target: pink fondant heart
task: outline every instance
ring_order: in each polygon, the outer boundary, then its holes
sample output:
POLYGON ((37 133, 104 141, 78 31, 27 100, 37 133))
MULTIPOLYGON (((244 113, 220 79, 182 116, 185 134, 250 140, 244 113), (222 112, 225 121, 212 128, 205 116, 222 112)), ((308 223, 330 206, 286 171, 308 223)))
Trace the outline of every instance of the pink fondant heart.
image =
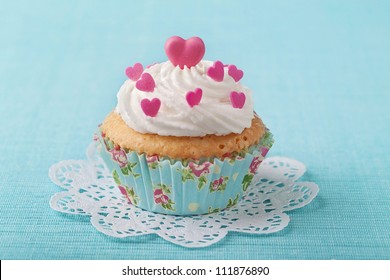
POLYGON ((141 107, 146 116, 155 117, 160 109, 161 103, 160 99, 156 98, 151 99, 153 100, 146 99, 142 99, 141 102, 141 107))
POLYGON ((245 103, 246 98, 245 94, 241 92, 236 92, 234 91, 230 93, 230 100, 233 107, 233 108, 237 108, 239 109, 243 108, 243 107, 245 103))
POLYGON ((202 89, 198 88, 197 88, 193 91, 191 91, 187 92, 186 97, 187 102, 191 108, 192 108, 200 103, 202 96, 202 89))
POLYGON ((155 87, 155 83, 153 77, 148 73, 143 73, 141 77, 136 83, 136 88, 141 91, 148 92, 153 92, 155 87))
POLYGON ((224 68, 223 63, 219 61, 215 61, 214 64, 207 69, 207 75, 214 80, 218 82, 220 82, 223 80, 224 76, 224 68))
POLYGON ((192 37, 186 40, 178 36, 173 36, 168 39, 165 44, 165 51, 169 59, 174 66, 178 66, 183 70, 185 65, 189 68, 196 65, 200 62, 204 55, 205 51, 205 46, 202 40, 198 37, 192 37))
POLYGON ((243 71, 239 69, 234 65, 229 65, 228 68, 228 73, 235 81, 236 82, 237 82, 242 78, 244 73, 243 72, 243 71))
POLYGON ((130 80, 136 81, 140 78, 142 73, 143 73, 143 67, 141 63, 135 63, 133 67, 127 67, 125 71, 125 73, 130 80))

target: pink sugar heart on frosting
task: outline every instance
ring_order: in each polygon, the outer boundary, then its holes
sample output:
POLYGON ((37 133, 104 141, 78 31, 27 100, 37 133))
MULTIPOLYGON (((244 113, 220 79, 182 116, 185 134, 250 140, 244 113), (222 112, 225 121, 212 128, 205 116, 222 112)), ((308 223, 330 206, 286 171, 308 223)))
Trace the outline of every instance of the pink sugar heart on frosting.
POLYGON ((155 82, 152 76, 148 73, 143 73, 141 77, 136 83, 136 88, 141 91, 146 92, 153 92, 155 87, 155 82))
POLYGON ((141 63, 135 63, 133 67, 127 67, 125 71, 126 76, 130 79, 134 81, 137 81, 141 76, 143 72, 143 67, 141 63))
POLYGON ((237 82, 242 78, 244 73, 243 72, 243 71, 239 69, 234 65, 229 65, 228 68, 228 72, 229 76, 231 76, 235 81, 236 82, 237 82))
POLYGON ((145 98, 141 100, 141 107, 146 116, 155 117, 160 109, 161 103, 160 99, 156 98, 154 98, 151 100, 145 98))
POLYGON ((205 51, 205 46, 203 41, 198 37, 192 37, 186 40, 178 36, 174 36, 169 38, 166 42, 164 47, 166 54, 168 58, 174 66, 178 66, 183 70, 185 65, 189 68, 196 65, 200 62, 204 55, 205 51))
POLYGON ((242 109, 245 103, 246 99, 246 97, 244 93, 242 92, 236 92, 234 91, 230 93, 230 100, 233 108, 235 108, 242 109))
POLYGON ((200 103, 202 96, 202 90, 201 88, 197 88, 193 91, 191 91, 187 92, 186 97, 187 102, 190 107, 192 108, 200 103))
POLYGON ((224 67, 223 63, 219 61, 215 61, 214 64, 207 69, 207 75, 214 80, 218 82, 220 82, 223 80, 224 76, 224 67))

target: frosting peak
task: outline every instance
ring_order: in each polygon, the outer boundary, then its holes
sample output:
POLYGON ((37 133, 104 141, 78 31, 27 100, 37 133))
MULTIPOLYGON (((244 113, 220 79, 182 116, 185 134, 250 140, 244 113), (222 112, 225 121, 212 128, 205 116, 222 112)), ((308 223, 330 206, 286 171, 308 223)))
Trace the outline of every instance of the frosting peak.
POLYGON ((123 84, 118 93, 118 102, 116 110, 128 126, 141 133, 157 134, 167 136, 203 136, 208 134, 223 135, 234 133, 240 133, 246 128, 251 126, 251 122, 254 117, 252 95, 250 90, 237 82, 242 76, 242 71, 235 67, 225 66, 221 63, 202 60, 191 68, 175 66, 169 61, 153 65, 145 69, 139 81, 128 80, 123 84), (156 110, 157 114, 146 114, 145 109, 141 104, 151 104, 160 103, 152 108, 145 108, 148 112, 152 109, 156 110), (143 76, 149 80, 144 82, 141 87, 136 84, 143 80, 143 76), (213 77, 218 77, 218 81, 213 77))

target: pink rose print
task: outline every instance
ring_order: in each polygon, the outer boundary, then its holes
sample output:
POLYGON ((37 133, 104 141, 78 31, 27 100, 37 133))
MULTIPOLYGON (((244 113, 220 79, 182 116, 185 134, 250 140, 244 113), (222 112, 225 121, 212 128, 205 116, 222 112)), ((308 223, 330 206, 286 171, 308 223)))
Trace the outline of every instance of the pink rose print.
POLYGON ((206 174, 210 173, 210 169, 211 163, 209 162, 205 162, 202 164, 198 165, 192 162, 190 162, 189 165, 188 165, 192 172, 196 177, 199 177, 206 174))
POLYGON ((179 173, 180 171, 182 175, 182 181, 183 183, 187 181, 188 180, 192 180, 196 182, 197 182, 198 191, 199 190, 201 190, 208 182, 206 175, 210 173, 210 168, 211 170, 212 163, 208 162, 205 162, 201 164, 198 164, 193 162, 189 162, 188 167, 180 170, 178 169, 179 173))
MULTIPOLYGON (((126 186, 122 185, 118 185, 120 192, 126 197, 128 202, 133 205, 138 205, 140 199, 139 198, 136 194, 133 188, 131 187, 126 186)), ((119 183, 119 178, 118 181, 119 183)))
POLYGON ((260 161, 260 157, 255 157, 252 161, 250 166, 249 168, 249 172, 253 174, 255 174, 255 173, 257 170, 259 166, 262 161, 261 159, 260 161))
POLYGON ((265 157, 269 150, 269 148, 265 147, 261 147, 260 150, 262 156, 265 157))
POLYGON ((222 160, 223 160, 227 159, 230 164, 233 164, 236 160, 243 159, 238 155, 234 155, 236 154, 228 152, 222 155, 222 160))
POLYGON ((122 168, 126 166, 128 162, 127 157, 125 151, 119 148, 118 150, 116 146, 116 148, 112 149, 109 151, 111 154, 112 159, 118 163, 121 169, 122 168))
POLYGON ((154 155, 150 156, 146 156, 146 160, 149 167, 149 168, 153 169, 157 169, 159 165, 159 159, 158 155, 154 155))
POLYGON ((223 153, 222 157, 223 161, 225 158, 231 158, 232 156, 230 152, 228 152, 224 154, 223 153))
POLYGON ((151 155, 153 156, 148 156, 146 157, 147 163, 153 163, 159 161, 159 157, 156 155, 151 155))
POLYGON ((218 178, 220 179, 215 180, 211 183, 210 184, 209 188, 210 192, 220 191, 224 191, 226 188, 228 181, 229 177, 225 176, 223 177, 218 178))
POLYGON ((218 188, 221 184, 222 186, 223 180, 222 176, 221 178, 217 179, 218 180, 213 181, 212 185, 212 189, 214 190, 218 190, 218 188))
POLYGON ((161 205, 161 207, 162 207, 167 210, 175 211, 174 206, 175 203, 171 200, 168 196, 171 192, 170 186, 168 186, 164 184, 158 184, 157 187, 159 188, 154 189, 154 193, 153 194, 155 203, 161 205))
POLYGON ((167 195, 165 195, 162 189, 155 189, 154 192, 154 199, 155 203, 165 205, 167 205, 169 201, 169 199, 167 195))
POLYGON ((121 193, 126 196, 127 199, 130 204, 133 204, 129 197, 126 189, 124 189, 126 188, 120 185, 118 185, 119 188, 121 193))

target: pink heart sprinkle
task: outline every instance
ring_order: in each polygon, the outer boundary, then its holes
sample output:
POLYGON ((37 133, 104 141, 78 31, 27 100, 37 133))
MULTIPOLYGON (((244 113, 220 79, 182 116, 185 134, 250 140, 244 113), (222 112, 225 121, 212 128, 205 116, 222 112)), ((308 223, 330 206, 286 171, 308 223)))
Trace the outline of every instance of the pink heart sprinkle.
POLYGON ((202 97, 202 90, 201 88, 197 88, 193 91, 191 91, 187 92, 186 97, 187 102, 190 107, 192 108, 197 105, 199 105, 200 101, 202 97))
POLYGON ((228 68, 228 73, 235 81, 236 82, 237 82, 242 78, 244 73, 243 72, 243 71, 239 69, 234 65, 229 65, 228 68))
POLYGON ((136 83, 136 88, 141 91, 148 92, 153 92, 155 87, 155 83, 153 77, 148 73, 143 73, 141 77, 136 83))
POLYGON ((239 109, 243 108, 243 107, 245 103, 246 98, 245 94, 241 92, 236 92, 234 91, 230 93, 230 100, 233 107, 233 108, 237 108, 239 109))
POLYGON ((143 67, 141 63, 135 63, 133 67, 127 67, 125 71, 126 76, 130 79, 134 81, 136 81, 140 78, 142 73, 143 73, 143 67))
POLYGON ((141 100, 141 107, 146 116, 155 117, 160 109, 161 103, 160 99, 156 98, 154 98, 151 100, 145 98, 141 100))
POLYGON ((205 46, 203 41, 198 37, 192 37, 186 40, 178 36, 174 36, 169 38, 166 42, 164 47, 166 54, 168 58, 174 66, 178 66, 183 70, 185 65, 189 68, 196 65, 200 62, 204 55, 205 51, 205 46))
POLYGON ((219 61, 215 61, 213 65, 207 69, 207 75, 214 80, 218 82, 220 82, 223 80, 224 76, 224 68, 223 63, 219 61))

